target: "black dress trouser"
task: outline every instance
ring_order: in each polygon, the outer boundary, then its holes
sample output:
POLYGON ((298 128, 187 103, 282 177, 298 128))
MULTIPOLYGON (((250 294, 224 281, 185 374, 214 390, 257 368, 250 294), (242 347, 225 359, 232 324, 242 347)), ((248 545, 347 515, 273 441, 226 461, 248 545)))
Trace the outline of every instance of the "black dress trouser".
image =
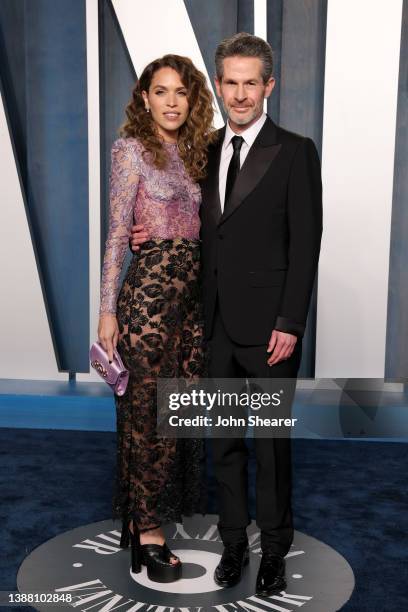
MULTIPOLYGON (((268 550, 285 556, 289 550, 293 539, 293 524, 291 504, 291 438, 266 438, 254 437, 254 447, 256 459, 256 523, 261 532, 261 546, 263 551, 268 550)), ((218 528, 224 544, 246 540, 246 528, 250 523, 248 504, 248 483, 247 478, 248 450, 244 438, 214 438, 211 442, 214 470, 217 487, 219 507, 219 519, 218 528)), ((209 378, 234 378, 238 377, 259 378, 294 378, 290 393, 294 394, 297 374, 301 357, 301 339, 298 339, 292 357, 271 367, 266 364, 270 354, 266 352, 267 345, 257 346, 245 346, 234 343, 228 335, 225 329, 217 300, 212 336, 209 341, 209 378)))

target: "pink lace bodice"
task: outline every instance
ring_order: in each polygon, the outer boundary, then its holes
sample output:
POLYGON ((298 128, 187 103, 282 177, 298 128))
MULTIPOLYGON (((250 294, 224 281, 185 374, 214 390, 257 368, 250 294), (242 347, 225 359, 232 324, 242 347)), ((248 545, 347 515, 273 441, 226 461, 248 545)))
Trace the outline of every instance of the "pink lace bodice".
POLYGON ((119 281, 133 222, 144 225, 149 238, 161 238, 168 239, 175 238, 198 239, 200 229, 199 208, 201 201, 201 193, 199 185, 190 178, 178 153, 177 144, 164 144, 169 157, 166 169, 160 170, 145 160, 142 154, 144 147, 136 138, 119 138, 113 143, 111 151, 111 168, 109 182, 110 202, 109 226, 102 271, 100 313, 116 313, 116 304, 119 288, 119 281))

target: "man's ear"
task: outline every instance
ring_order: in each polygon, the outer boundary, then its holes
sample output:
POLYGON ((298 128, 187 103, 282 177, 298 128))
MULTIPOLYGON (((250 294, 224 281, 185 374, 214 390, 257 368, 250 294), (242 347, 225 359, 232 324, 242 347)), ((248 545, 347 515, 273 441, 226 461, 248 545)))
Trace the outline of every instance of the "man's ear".
POLYGON ((270 77, 267 82, 265 86, 265 96, 263 97, 267 98, 271 95, 272 91, 274 88, 276 82, 274 77, 270 77))

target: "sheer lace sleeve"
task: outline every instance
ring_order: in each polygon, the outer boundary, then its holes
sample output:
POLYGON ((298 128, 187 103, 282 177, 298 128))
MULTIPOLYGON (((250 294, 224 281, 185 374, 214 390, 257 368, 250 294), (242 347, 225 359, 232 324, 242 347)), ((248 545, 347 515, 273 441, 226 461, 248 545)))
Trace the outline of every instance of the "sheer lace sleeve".
POLYGON ((123 138, 119 138, 113 143, 111 151, 111 166, 109 182, 110 205, 108 234, 105 245, 105 252, 102 270, 101 289, 100 314, 112 313, 116 315, 116 304, 118 293, 120 275, 128 245, 130 234, 135 200, 137 193, 140 173, 138 153, 133 145, 129 143, 123 138))

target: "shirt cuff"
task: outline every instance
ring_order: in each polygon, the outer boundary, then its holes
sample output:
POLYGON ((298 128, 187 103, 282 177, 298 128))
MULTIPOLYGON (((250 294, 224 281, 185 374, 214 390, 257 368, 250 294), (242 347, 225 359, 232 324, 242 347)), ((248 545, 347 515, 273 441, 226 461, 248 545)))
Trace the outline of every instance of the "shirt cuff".
POLYGON ((282 316, 278 316, 275 323, 274 329, 283 332, 292 334, 302 338, 305 330, 305 325, 301 324, 297 322, 282 316))

